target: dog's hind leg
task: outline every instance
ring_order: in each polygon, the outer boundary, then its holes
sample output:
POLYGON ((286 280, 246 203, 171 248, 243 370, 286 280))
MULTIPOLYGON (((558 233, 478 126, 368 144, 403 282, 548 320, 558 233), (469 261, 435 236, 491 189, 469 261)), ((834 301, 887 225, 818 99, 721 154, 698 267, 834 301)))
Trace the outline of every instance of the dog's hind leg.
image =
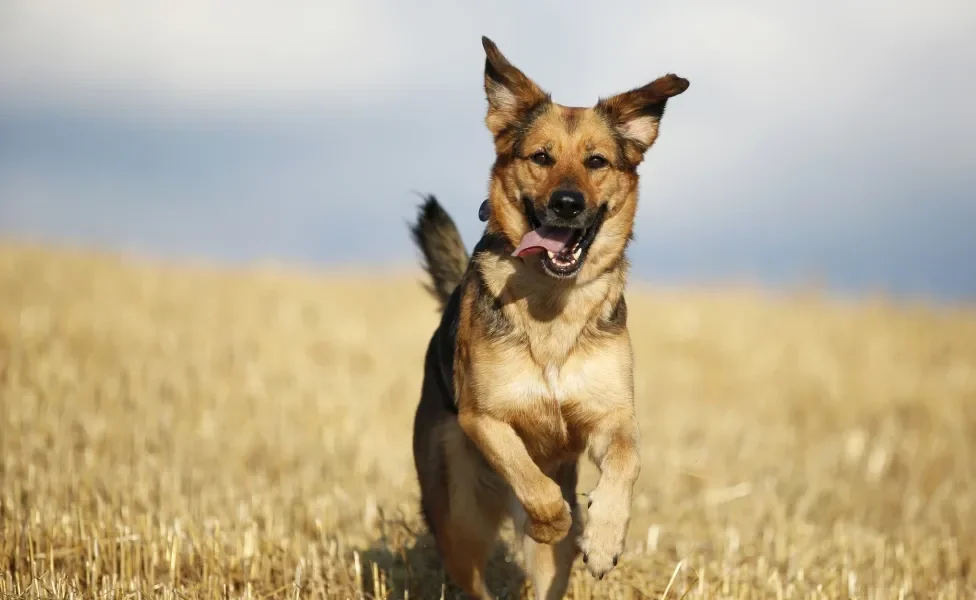
MULTIPOLYGON (((532 581, 536 600, 560 600, 566 593, 573 563, 578 553, 578 537, 582 530, 581 515, 576 499, 576 492, 578 477, 578 462, 561 464, 551 476, 560 486, 563 496, 570 505, 572 518, 572 525, 568 534, 554 545, 540 544, 527 535, 522 534, 522 548, 526 563, 526 567, 532 581)), ((522 531, 525 513, 518 505, 514 511, 516 531, 522 531)))
POLYGON ((492 472, 478 455, 456 423, 446 425, 441 429, 440 442, 444 461, 443 478, 435 485, 429 485, 425 491, 425 505, 443 507, 432 515, 433 532, 444 567, 451 580, 467 594, 479 600, 493 600, 493 596, 488 589, 485 577, 486 565, 497 540, 501 524, 508 511, 507 498, 510 493, 504 483, 492 472))
MULTIPOLYGON (((478 600, 494 600, 494 596, 489 591, 485 577, 485 568, 497 536, 497 529, 493 532, 488 528, 472 528, 470 522, 464 523, 453 521, 436 536, 444 567, 452 581, 467 594, 478 600)), ((481 515, 468 515, 473 519, 480 519, 481 515)))

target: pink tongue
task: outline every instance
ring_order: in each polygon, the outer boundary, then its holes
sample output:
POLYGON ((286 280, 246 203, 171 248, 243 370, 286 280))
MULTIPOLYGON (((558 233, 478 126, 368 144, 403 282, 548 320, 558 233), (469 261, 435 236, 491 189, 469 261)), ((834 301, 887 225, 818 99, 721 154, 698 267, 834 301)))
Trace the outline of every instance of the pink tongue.
POLYGON ((542 226, 525 234, 512 255, 518 257, 537 253, 546 250, 556 254, 565 249, 567 244, 572 236, 574 230, 567 228, 555 228, 546 226, 542 226))

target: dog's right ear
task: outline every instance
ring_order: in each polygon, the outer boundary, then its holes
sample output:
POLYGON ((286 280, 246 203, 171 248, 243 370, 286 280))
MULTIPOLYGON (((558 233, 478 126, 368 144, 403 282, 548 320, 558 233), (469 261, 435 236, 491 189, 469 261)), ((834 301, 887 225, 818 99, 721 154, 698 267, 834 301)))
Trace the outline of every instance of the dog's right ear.
POLYGON ((532 110, 541 103, 551 101, 550 95, 545 92, 515 66, 510 63, 490 39, 483 36, 482 41, 486 56, 484 82, 488 105, 486 120, 487 127, 496 138, 521 120, 532 110))

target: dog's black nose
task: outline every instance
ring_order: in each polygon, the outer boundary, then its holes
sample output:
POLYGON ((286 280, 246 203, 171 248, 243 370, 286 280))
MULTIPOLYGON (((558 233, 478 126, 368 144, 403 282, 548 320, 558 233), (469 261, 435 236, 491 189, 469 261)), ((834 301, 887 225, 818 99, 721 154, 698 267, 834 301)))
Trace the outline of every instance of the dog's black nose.
POLYGON ((581 213, 585 208, 585 199, 581 192, 573 190, 555 190, 551 195, 549 200, 548 207, 559 217, 563 219, 572 219, 581 213))

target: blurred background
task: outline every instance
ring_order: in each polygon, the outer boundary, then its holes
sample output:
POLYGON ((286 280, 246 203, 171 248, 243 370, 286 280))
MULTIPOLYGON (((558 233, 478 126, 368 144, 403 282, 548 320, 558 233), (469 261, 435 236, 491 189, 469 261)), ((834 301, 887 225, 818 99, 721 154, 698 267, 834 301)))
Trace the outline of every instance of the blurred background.
POLYGON ((955 302, 976 297, 976 110, 976 4, 972 0, 821 2, 621 2, 572 5, 553 1, 470 3, 436 0, 415 4, 385 0, 259 2, 251 0, 92 1, 0 0, 0 237, 80 244, 162 257, 226 262, 261 261, 303 263, 322 268, 353 264, 412 269, 417 261, 405 228, 421 192, 435 193, 454 215, 470 247, 481 229, 476 210, 485 196, 493 148, 484 121, 482 34, 491 37, 511 60, 564 104, 584 106, 672 71, 691 80, 690 90, 670 103, 657 144, 642 167, 641 204, 632 254, 635 278, 673 286, 735 281, 781 288, 813 280, 839 295, 880 292, 955 302))

